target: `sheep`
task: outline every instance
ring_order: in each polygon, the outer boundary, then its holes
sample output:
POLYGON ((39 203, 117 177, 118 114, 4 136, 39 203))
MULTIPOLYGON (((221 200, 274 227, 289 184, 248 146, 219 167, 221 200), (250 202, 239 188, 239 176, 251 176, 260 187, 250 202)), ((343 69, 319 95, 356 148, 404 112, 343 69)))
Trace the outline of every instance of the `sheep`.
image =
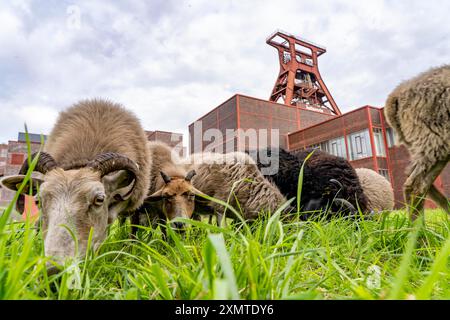
MULTIPOLYGON (((36 194, 39 185, 39 196, 42 207, 42 220, 45 254, 54 257, 56 263, 63 263, 66 259, 81 256, 86 252, 90 229, 93 228, 92 243, 95 249, 106 237, 108 225, 114 222, 118 216, 127 216, 142 204, 149 188, 149 170, 151 161, 146 147, 147 137, 137 118, 119 104, 98 99, 81 101, 61 112, 50 134, 34 170, 42 174, 42 179, 32 177, 33 193, 36 194), (78 252, 75 252, 76 244, 68 231, 60 225, 65 225, 72 229, 78 240, 78 252)), ((1 181, 2 185, 15 191, 23 180, 28 169, 27 159, 23 164, 19 175, 7 177, 1 181)), ((49 268, 51 273, 56 272, 58 267, 49 268)))
POLYGON ((450 159, 450 65, 445 65, 441 67, 434 68, 400 84, 390 93, 386 101, 384 111, 388 124, 393 128, 397 137, 397 143, 404 144, 409 151, 412 160, 406 171, 408 177, 403 186, 404 196, 410 217, 414 219, 423 211, 425 196, 429 196, 450 215, 450 203, 446 197, 432 184, 446 166, 450 159))
POLYGON ((367 198, 367 209, 372 212, 376 212, 388 210, 392 210, 394 206, 394 195, 392 187, 389 181, 384 177, 373 170, 365 168, 356 168, 355 170, 364 193, 367 198))
MULTIPOLYGON (((171 220, 178 217, 191 218, 195 206, 194 199, 194 194, 203 194, 194 188, 191 183, 191 179, 195 174, 195 170, 188 171, 184 166, 180 165, 180 161, 178 155, 165 143, 157 141, 148 142, 149 156, 152 160, 149 173, 150 181, 148 193, 143 205, 137 209, 132 219, 132 234, 136 234, 136 225, 146 225, 149 220, 153 227, 158 223, 164 222, 168 219, 171 220)), ((179 222, 175 222, 171 225, 176 229, 182 229, 183 223, 179 222)))
MULTIPOLYGON (((252 150, 248 152, 256 159, 260 171, 266 169, 268 164, 263 161, 263 157, 267 156, 273 159, 276 163, 277 171, 265 174, 265 177, 274 183, 280 189, 281 193, 289 199, 293 197, 297 197, 298 181, 299 171, 307 156, 312 152, 311 156, 305 163, 303 175, 303 181, 301 197, 302 212, 321 210, 325 210, 329 206, 331 213, 355 213, 357 206, 364 212, 367 207, 367 199, 360 184, 355 171, 348 161, 342 158, 327 153, 317 149, 307 149, 292 153, 280 148, 266 148, 268 149, 252 150)), ((304 213, 306 219, 310 216, 304 213)))
MULTIPOLYGON (((170 147, 161 142, 149 143, 150 155, 153 160, 150 178, 152 182, 148 197, 144 200, 144 205, 137 210, 137 214, 132 222, 138 224, 146 224, 143 218, 148 217, 154 227, 157 223, 178 217, 199 219, 199 215, 217 215, 217 220, 221 222, 226 208, 217 202, 205 200, 205 196, 210 196, 230 204, 234 208, 240 207, 242 211, 244 220, 253 220, 264 211, 274 212, 278 207, 286 201, 277 188, 269 182, 262 176, 253 160, 244 153, 237 152, 225 154, 209 153, 192 154, 190 158, 180 159, 173 152, 170 147)), ((173 222, 172 227, 180 230, 185 226, 182 222, 173 222)), ((228 212, 228 216, 235 219, 239 218, 228 212)))
MULTIPOLYGON (((232 208, 241 208, 242 218, 249 221, 256 219, 264 212, 274 213, 286 200, 277 187, 270 182, 262 175, 253 159, 248 155, 242 152, 232 152, 224 154, 206 152, 194 154, 180 162, 188 168, 195 170, 196 174, 192 179, 193 186, 202 193, 228 203, 232 208)), ((223 214, 221 213, 225 212, 226 216, 235 219, 239 219, 227 210, 220 204, 213 201, 205 201, 200 197, 196 197, 196 203, 195 214, 212 214, 217 215, 217 220, 222 222, 223 214)))

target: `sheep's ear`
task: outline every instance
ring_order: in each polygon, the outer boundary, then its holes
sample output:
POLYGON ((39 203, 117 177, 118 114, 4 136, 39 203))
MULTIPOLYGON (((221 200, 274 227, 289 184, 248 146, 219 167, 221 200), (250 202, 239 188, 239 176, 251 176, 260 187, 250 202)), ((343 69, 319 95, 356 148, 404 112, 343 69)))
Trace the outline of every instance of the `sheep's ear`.
POLYGON ((149 196, 144 200, 147 202, 156 202, 162 200, 162 193, 163 189, 161 189, 157 191, 156 192, 149 196))
POLYGON ((111 197, 117 200, 122 201, 127 200, 131 195, 135 185, 135 180, 133 175, 126 170, 120 170, 107 175, 102 178, 102 183, 104 184, 106 192, 111 195, 111 197))
MULTIPOLYGON (((7 176, 0 180, 0 185, 5 188, 14 191, 18 191, 23 182, 25 178, 25 175, 17 175, 13 176, 7 176)), ((26 185, 22 190, 21 194, 29 194, 30 192, 30 183, 32 186, 32 194, 33 196, 37 194, 38 189, 39 185, 44 181, 38 178, 31 178, 31 176, 26 185)))

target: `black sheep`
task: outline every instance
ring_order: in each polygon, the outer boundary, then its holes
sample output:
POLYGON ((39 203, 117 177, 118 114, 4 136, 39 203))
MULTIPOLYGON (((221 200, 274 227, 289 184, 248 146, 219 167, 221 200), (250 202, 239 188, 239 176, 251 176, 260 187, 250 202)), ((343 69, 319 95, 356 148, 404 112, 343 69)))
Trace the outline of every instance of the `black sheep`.
POLYGON ((327 153, 317 149, 307 149, 292 153, 280 148, 281 149, 260 149, 256 155, 254 151, 250 153, 254 158, 265 177, 272 181, 288 199, 297 196, 298 178, 300 169, 304 161, 309 154, 314 151, 310 158, 306 162, 304 168, 301 201, 302 211, 324 210, 329 207, 331 212, 345 212, 349 210, 354 213, 354 208, 360 207, 363 212, 367 209, 367 199, 360 184, 358 177, 355 171, 348 161, 342 158, 327 153), (271 174, 264 172, 263 168, 268 168, 271 164, 265 164, 261 157, 266 157, 272 161, 278 161, 278 171, 271 174), (277 160, 276 151, 279 155, 277 160))

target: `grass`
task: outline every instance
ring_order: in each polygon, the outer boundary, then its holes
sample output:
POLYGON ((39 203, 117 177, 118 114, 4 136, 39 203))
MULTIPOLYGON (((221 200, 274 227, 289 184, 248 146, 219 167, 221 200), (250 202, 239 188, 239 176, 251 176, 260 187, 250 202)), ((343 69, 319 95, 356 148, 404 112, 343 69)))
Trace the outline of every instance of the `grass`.
POLYGON ((61 274, 49 277, 46 273, 41 233, 25 223, 7 223, 0 231, 0 298, 6 299, 235 299, 450 299, 450 281, 449 262, 450 248, 449 223, 446 214, 439 210, 427 210, 425 225, 411 225, 402 210, 382 215, 376 219, 357 222, 341 218, 329 221, 303 222, 296 220, 281 222, 279 218, 258 220, 247 229, 240 224, 219 228, 204 222, 190 221, 191 227, 182 235, 169 230, 165 241, 162 236, 161 227, 155 229, 141 227, 136 240, 128 239, 129 226, 112 225, 108 239, 96 252, 89 251, 82 261, 68 265, 61 274))
MULTIPOLYGON (((81 260, 67 265, 61 273, 48 277, 45 266, 49 259, 43 256, 42 233, 27 222, 13 222, 8 219, 13 209, 13 201, 0 217, 0 299, 450 299, 450 225, 448 217, 442 210, 426 210, 425 219, 418 219, 411 224, 404 211, 387 212, 366 220, 336 219, 303 222, 296 214, 291 220, 280 220, 282 208, 269 217, 262 217, 250 225, 243 222, 218 226, 202 221, 182 220, 190 225, 182 235, 167 228, 167 237, 163 238, 162 225, 155 229, 140 226, 137 239, 129 239, 129 225, 120 226, 116 223, 110 226, 108 238, 96 251, 89 250, 81 260)), ((30 165, 32 170, 36 163, 35 158, 30 165)))

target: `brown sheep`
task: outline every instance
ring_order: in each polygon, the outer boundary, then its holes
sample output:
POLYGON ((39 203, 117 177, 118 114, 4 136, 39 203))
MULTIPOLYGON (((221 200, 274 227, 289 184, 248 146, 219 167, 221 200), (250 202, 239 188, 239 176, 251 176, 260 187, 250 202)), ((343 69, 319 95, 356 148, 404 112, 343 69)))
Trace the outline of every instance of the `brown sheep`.
MULTIPOLYGON (((93 228, 93 246, 97 246, 106 238, 107 228, 118 216, 125 216, 132 212, 142 204, 149 188, 149 178, 150 158, 146 147, 147 137, 138 120, 134 115, 118 104, 101 100, 84 100, 61 112, 40 155, 35 171, 42 173, 42 179, 33 178, 33 185, 40 185, 39 196, 42 207, 42 221, 45 250, 46 255, 55 257, 56 262, 62 262, 67 258, 85 254, 90 229, 93 228), (69 232, 60 225, 65 225, 72 229, 78 240, 78 252, 75 252, 76 245, 69 232)), ((25 161, 18 176, 6 177, 1 181, 5 187, 16 190, 28 169, 28 162, 25 161)))
MULTIPOLYGON (((262 175, 255 162, 250 156, 242 152, 231 152, 226 154, 210 153, 200 153, 192 155, 188 158, 181 161, 190 170, 194 169, 197 173, 192 179, 192 183, 195 188, 212 197, 229 203, 232 207, 237 208, 241 207, 244 220, 251 220, 255 219, 264 211, 274 213, 286 200, 277 187, 270 182, 262 175)), ((226 207, 212 201, 206 202, 197 196, 195 212, 201 214, 213 214, 217 215, 219 222, 226 207)), ((227 209, 227 216, 236 219, 236 217, 227 209)))
MULTIPOLYGON (((166 143, 156 141, 154 142, 148 142, 149 155, 152 160, 149 177, 150 181, 150 187, 148 195, 143 204, 135 213, 132 220, 132 233, 136 234, 136 224, 147 225, 150 223, 153 227, 158 223, 164 222, 168 219, 171 220, 178 217, 187 218, 191 218, 195 206, 194 199, 195 194, 201 194, 201 192, 195 189, 191 183, 191 179, 196 174, 194 170, 188 170, 183 166, 179 164, 180 160, 177 154, 166 143)), ((171 225, 180 230, 184 225, 180 222, 175 222, 171 225)))
MULTIPOLYGON (((153 162, 150 176, 151 184, 149 194, 142 207, 138 209, 132 223, 144 225, 149 221, 154 226, 159 222, 164 222, 167 218, 171 219, 179 217, 199 219, 199 215, 216 215, 220 222, 226 208, 218 203, 204 199, 205 194, 225 202, 229 200, 230 205, 236 209, 240 206, 245 220, 254 220, 263 210, 273 212, 286 201, 278 189, 263 177, 252 158, 245 153, 237 152, 225 154, 205 153, 192 155, 185 159, 179 159, 170 147, 160 142, 149 143, 150 153, 153 162)), ((171 225, 178 229, 182 229, 183 224, 178 222, 171 225)), ((227 215, 233 218, 237 218, 227 210, 227 215)))
POLYGON ((395 131, 399 141, 407 147, 411 156, 411 164, 407 171, 408 177, 404 185, 404 194, 410 215, 414 220, 419 212, 423 212, 424 200, 427 195, 440 206, 450 214, 449 200, 432 184, 445 167, 450 159, 450 64, 436 68, 432 69, 402 83, 388 96, 384 111, 388 122, 395 131))

